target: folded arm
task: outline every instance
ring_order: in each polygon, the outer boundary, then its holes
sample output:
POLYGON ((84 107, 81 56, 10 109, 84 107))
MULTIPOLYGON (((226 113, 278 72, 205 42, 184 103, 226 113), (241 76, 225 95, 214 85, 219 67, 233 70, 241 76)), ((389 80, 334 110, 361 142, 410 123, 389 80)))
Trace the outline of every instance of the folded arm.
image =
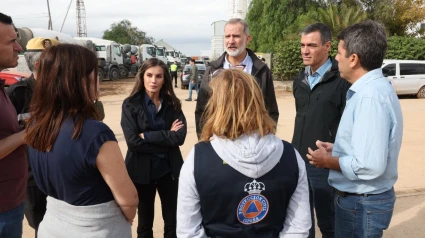
POLYGON ((140 137, 140 133, 142 133, 138 127, 136 121, 137 116, 133 113, 123 104, 121 121, 121 125, 128 148, 129 151, 142 153, 149 154, 162 153, 166 153, 169 151, 169 147, 151 144, 146 141, 140 137))
POLYGON ((187 124, 186 119, 182 111, 180 114, 178 118, 177 119, 183 123, 183 127, 182 127, 176 131, 167 130, 151 131, 144 133, 144 135, 146 142, 156 145, 160 145, 165 146, 174 147, 183 145, 186 137, 187 131, 187 124))

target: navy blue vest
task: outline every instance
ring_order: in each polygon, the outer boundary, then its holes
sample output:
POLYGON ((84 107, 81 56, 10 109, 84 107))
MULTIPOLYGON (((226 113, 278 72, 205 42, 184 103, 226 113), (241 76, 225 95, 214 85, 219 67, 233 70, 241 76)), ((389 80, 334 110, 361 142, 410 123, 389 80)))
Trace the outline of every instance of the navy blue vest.
POLYGON ((223 160, 217 155, 210 142, 201 142, 195 145, 194 175, 198 192, 200 197, 201 211, 203 219, 202 224, 208 237, 215 238, 230 237, 234 238, 241 237, 247 238, 252 237, 260 237, 264 238, 278 237, 284 223, 286 216, 286 211, 291 197, 297 186, 299 173, 298 165, 295 153, 292 145, 285 141, 282 141, 284 145, 284 151, 279 162, 271 171, 259 178, 255 179, 247 177, 223 162, 223 160))

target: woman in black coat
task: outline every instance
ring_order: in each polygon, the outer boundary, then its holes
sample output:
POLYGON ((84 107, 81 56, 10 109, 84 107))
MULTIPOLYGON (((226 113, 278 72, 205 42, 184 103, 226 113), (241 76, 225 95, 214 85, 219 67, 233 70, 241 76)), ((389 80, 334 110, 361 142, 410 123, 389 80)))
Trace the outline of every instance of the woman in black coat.
POLYGON ((181 101, 174 95, 170 73, 166 64, 155 58, 151 58, 142 65, 136 77, 136 84, 129 97, 123 101, 121 123, 128 149, 125 161, 128 172, 137 189, 139 196, 137 233, 139 238, 153 238, 154 203, 157 190, 161 200, 164 224, 164 238, 176 237, 176 215, 178 184, 179 173, 183 163, 182 155, 179 148, 184 142, 187 131, 186 120, 181 108, 181 101))

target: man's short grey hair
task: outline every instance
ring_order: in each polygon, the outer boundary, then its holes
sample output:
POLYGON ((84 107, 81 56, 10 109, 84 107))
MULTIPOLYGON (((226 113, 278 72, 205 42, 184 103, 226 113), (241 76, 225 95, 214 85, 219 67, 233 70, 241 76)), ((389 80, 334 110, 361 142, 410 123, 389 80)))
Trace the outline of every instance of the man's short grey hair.
POLYGON ((234 24, 238 24, 238 23, 243 25, 243 30, 245 34, 245 35, 249 35, 249 27, 247 22, 240 18, 232 18, 230 19, 226 22, 225 27, 229 24, 233 25, 234 24))
POLYGON ((315 23, 310 25, 309 25, 302 30, 301 33, 303 35, 309 34, 314 32, 318 32, 320 33, 322 45, 326 44, 327 42, 332 41, 332 34, 331 30, 326 24, 320 23, 315 23))
POLYGON ((387 42, 386 35, 384 27, 380 24, 372 20, 368 20, 363 22, 352 25, 343 30, 338 36, 338 40, 343 41, 343 46, 346 51, 345 57, 348 57, 353 54, 357 54, 361 66, 365 69, 369 71, 376 69, 381 67, 386 53, 387 47, 387 42))
POLYGON ((31 72, 36 72, 34 64, 38 61, 40 57, 42 52, 25 52, 25 54, 24 54, 27 65, 31 72))

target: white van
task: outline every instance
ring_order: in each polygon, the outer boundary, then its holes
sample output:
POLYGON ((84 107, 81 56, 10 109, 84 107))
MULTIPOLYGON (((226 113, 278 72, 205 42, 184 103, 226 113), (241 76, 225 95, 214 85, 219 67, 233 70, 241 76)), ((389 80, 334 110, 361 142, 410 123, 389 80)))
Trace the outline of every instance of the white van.
POLYGON ((383 74, 387 77, 397 94, 398 95, 404 95, 413 94, 417 96, 417 98, 425 98, 425 61, 409 60, 384 60, 382 67, 383 74))

